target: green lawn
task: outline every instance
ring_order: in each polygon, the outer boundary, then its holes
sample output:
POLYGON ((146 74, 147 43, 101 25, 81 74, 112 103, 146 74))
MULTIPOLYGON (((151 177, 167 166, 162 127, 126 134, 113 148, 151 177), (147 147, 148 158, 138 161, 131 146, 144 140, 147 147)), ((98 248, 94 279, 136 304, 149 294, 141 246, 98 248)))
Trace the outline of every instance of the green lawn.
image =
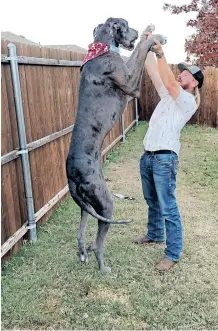
MULTIPOLYGON (((34 245, 26 244, 14 258, 4 264, 2 272, 2 329, 30 329, 69 330, 80 329, 99 330, 114 329, 118 330, 185 329, 218 329, 218 130, 196 126, 188 126, 183 130, 177 193, 178 202, 183 221, 184 235, 184 249, 181 262, 167 274, 160 274, 154 270, 154 266, 164 255, 163 248, 136 246, 131 241, 136 235, 143 234, 147 218, 147 207, 142 195, 139 171, 139 160, 143 150, 142 142, 147 126, 146 122, 141 124, 129 134, 125 143, 116 148, 110 155, 104 166, 104 174, 111 180, 108 184, 111 191, 134 196, 136 200, 123 200, 115 198, 114 219, 132 218, 132 225, 113 225, 107 235, 105 254, 106 264, 112 268, 112 274, 103 275, 99 273, 94 254, 90 254, 89 263, 84 265, 78 260, 76 236, 79 226, 80 210, 69 197, 38 232, 38 240, 34 245)), ((87 246, 93 242, 97 228, 97 221, 90 217, 87 229, 87 246)))

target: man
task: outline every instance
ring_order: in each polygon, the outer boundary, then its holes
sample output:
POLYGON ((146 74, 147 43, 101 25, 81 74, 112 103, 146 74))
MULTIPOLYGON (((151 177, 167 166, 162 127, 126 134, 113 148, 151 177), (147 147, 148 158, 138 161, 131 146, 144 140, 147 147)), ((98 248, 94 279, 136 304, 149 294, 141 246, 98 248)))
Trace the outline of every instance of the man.
MULTIPOLYGON (((204 77, 200 69, 195 66, 189 66, 184 63, 178 65, 180 72, 177 81, 168 65, 161 44, 156 40, 152 52, 149 52, 145 63, 149 75, 161 99, 154 111, 149 123, 149 127, 143 141, 145 152, 142 156, 140 162, 140 170, 144 197, 148 205, 148 216, 147 235, 134 239, 134 243, 152 245, 157 244, 164 245, 164 224, 166 228, 166 242, 165 257, 156 266, 157 271, 166 271, 172 268, 180 259, 182 248, 182 228, 180 216, 175 196, 176 180, 176 176, 178 165, 178 158, 180 147, 180 133, 182 129, 196 111, 200 103, 200 96, 198 90, 203 84, 204 77), (156 62, 154 52, 156 55, 157 60, 156 62)), ((149 39, 150 33, 146 33, 149 39)))

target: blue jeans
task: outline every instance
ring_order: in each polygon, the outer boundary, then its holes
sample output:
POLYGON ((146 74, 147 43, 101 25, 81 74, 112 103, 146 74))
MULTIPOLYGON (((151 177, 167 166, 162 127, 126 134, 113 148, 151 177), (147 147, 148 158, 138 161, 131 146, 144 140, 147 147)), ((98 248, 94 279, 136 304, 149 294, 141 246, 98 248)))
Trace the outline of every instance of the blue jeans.
POLYGON ((166 229, 166 244, 165 257, 173 261, 179 261, 182 249, 182 228, 179 210, 176 201, 175 193, 176 185, 176 176, 178 165, 178 156, 173 152, 166 154, 152 154, 145 152, 142 156, 140 162, 140 170, 144 197, 148 205, 148 229, 146 237, 154 241, 164 241, 164 226, 166 229))

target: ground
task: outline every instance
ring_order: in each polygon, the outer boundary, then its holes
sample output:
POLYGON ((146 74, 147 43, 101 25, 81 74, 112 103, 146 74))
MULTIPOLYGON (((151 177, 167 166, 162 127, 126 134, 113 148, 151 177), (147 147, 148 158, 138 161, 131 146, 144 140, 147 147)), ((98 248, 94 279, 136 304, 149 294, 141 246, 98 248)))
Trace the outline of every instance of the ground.
MULTIPOLYGON (((218 130, 196 126, 187 126, 183 131, 181 141, 182 145, 177 187, 177 198, 183 222, 184 234, 184 249, 181 262, 167 274, 160 274, 154 270, 154 266, 164 255, 163 248, 138 246, 131 242, 134 237, 145 232, 147 217, 147 207, 142 195, 139 171, 139 160, 143 150, 142 141, 147 127, 147 123, 142 123, 129 134, 125 143, 116 148, 109 156, 104 166, 104 174, 110 179, 108 183, 111 193, 119 193, 132 196, 137 200, 124 200, 115 198, 114 219, 132 218, 133 222, 129 225, 112 225, 106 241, 105 259, 108 266, 112 267, 112 274, 103 275, 99 273, 94 254, 90 255, 89 264, 82 264, 77 257, 76 233, 79 226, 80 210, 69 197, 44 225, 38 230, 38 240, 34 245, 26 244, 14 258, 4 264, 2 272, 2 329, 26 329, 69 330, 78 329, 101 330, 105 329, 128 330, 174 329, 178 330, 203 329, 218 329, 218 172, 218 130)), ((90 217, 87 230, 87 247, 95 237, 97 221, 90 217)))

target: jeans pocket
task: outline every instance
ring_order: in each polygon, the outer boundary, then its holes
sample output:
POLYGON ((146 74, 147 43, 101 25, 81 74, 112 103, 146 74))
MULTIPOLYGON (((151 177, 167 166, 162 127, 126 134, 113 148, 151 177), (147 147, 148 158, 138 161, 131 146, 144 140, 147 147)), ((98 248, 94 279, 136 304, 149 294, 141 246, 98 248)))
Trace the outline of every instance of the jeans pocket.
POLYGON ((156 154, 154 155, 154 159, 157 163, 165 165, 171 165, 172 163, 172 154, 168 153, 170 154, 156 154))

